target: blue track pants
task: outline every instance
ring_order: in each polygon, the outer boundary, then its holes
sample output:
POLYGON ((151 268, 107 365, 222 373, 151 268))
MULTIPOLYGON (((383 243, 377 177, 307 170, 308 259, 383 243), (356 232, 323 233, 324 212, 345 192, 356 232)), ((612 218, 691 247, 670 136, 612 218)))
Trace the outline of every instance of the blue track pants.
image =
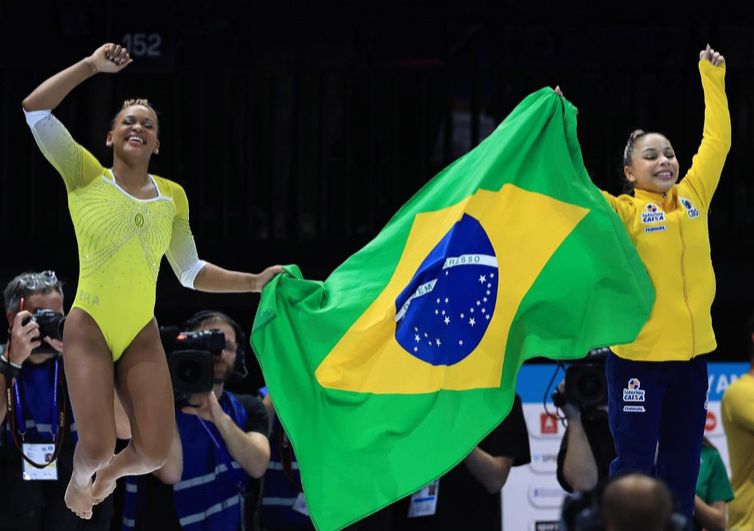
POLYGON ((691 521, 706 417, 708 380, 705 356, 699 356, 689 361, 651 362, 624 360, 610 353, 606 362, 609 422, 614 439, 617 456, 610 466, 610 477, 636 472, 654 476, 666 483, 674 495, 678 511, 691 521))

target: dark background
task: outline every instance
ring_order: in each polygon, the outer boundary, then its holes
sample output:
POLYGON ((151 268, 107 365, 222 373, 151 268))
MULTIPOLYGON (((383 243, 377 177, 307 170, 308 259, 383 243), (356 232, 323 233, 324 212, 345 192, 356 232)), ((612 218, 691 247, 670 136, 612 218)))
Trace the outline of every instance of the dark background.
MULTIPOLYGON (((754 107, 754 7, 748 2, 603 2, 376 0, 269 1, 187 0, 178 2, 84 1, 24 2, 2 0, 0 10, 0 283, 25 270, 55 269, 66 284, 67 307, 73 301, 78 266, 76 248, 62 183, 37 149, 23 119, 19 101, 46 77, 86 56, 105 41, 128 43, 135 62, 117 76, 99 74, 75 90, 55 112, 79 141, 108 166, 112 160, 103 143, 110 119, 126 97, 148 97, 161 113, 161 149, 150 169, 184 185, 190 200, 192 226, 201 257, 225 267, 256 272, 273 263, 298 263, 308 278, 322 279, 375 235, 397 209, 441 168, 480 141, 524 96, 544 86, 558 84, 580 111, 579 135, 586 165, 597 185, 616 194, 622 190, 621 154, 629 132, 638 127, 664 132, 674 144, 684 173, 701 139, 703 100, 696 65, 699 51, 708 42, 724 53, 728 63, 727 88, 733 124, 733 146, 710 215, 710 234, 719 290, 712 311, 719 346, 712 359, 745 360, 743 321, 754 305, 750 268, 754 235, 752 145, 752 111, 754 107)), ((249 330, 258 299, 256 295, 207 295, 182 288, 164 263, 158 286, 157 316, 162 324, 178 324, 198 309, 224 309, 249 330)))

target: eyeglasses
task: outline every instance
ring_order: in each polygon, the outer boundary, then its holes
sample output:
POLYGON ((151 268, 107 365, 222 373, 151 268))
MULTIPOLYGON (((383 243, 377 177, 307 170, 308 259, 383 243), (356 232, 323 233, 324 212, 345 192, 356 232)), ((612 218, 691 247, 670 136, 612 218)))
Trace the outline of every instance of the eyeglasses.
POLYGON ((51 270, 40 272, 27 273, 19 276, 18 281, 20 286, 27 290, 34 291, 40 290, 57 286, 59 282, 55 272, 51 270))

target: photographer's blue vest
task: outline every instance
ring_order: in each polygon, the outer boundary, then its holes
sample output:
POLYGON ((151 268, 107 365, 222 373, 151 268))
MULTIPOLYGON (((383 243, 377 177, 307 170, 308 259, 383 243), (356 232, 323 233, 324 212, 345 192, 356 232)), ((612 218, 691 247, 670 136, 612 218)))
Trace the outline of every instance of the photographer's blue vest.
MULTIPOLYGON (((185 414, 177 409, 176 419, 183 450, 183 472, 181 481, 173 486, 173 498, 180 525, 185 531, 229 531, 242 529, 245 490, 250 477, 231 456, 220 434, 213 423, 204 421, 198 416, 185 414)), ((123 530, 135 527, 137 485, 135 476, 126 479, 126 490, 123 513, 123 530)), ((225 391, 220 400, 221 407, 241 429, 245 429, 248 421, 248 413, 234 395, 225 391)), ((140 518, 149 518, 149 515, 139 515, 140 518)))
MULTIPOLYGON (((23 442, 30 443, 49 443, 54 441, 57 428, 58 403, 53 398, 56 390, 55 371, 57 366, 55 360, 51 359, 38 365, 28 363, 23 365, 16 382, 16 388, 11 395, 14 405, 14 413, 19 433, 23 433, 23 442)), ((66 408, 67 419, 66 424, 70 431, 66 436, 77 438, 69 404, 66 408)), ((14 445, 10 432, 10 423, 5 421, 4 443, 10 447, 14 445)), ((62 386, 62 382, 58 380, 57 385, 62 386)))

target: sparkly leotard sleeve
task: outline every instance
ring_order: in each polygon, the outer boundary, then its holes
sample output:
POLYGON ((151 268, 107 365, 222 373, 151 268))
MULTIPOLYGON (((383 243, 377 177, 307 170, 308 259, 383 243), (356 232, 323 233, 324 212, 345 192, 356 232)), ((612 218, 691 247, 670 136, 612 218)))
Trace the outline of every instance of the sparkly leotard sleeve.
POLYGON ((188 220, 188 202, 184 190, 175 182, 156 176, 151 176, 157 190, 157 196, 151 199, 140 199, 131 195, 118 185, 111 171, 103 167, 94 156, 76 142, 62 124, 48 111, 27 112, 27 119, 40 150, 62 176, 67 190, 69 208, 77 239, 80 267, 77 293, 72 307, 82 309, 90 315, 98 325, 111 351, 114 360, 118 359, 143 327, 150 322, 154 314, 156 283, 162 256, 166 255, 176 275, 184 286, 193 287, 194 279, 206 263, 199 260, 188 220))

